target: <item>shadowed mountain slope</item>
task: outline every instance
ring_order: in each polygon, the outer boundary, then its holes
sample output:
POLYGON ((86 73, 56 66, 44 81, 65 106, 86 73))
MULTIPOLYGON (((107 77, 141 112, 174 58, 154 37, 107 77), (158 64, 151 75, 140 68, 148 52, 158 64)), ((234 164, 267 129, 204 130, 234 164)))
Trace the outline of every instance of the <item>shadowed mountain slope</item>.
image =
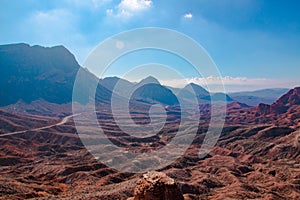
MULTIPOLYGON (((47 102, 59 104, 68 103, 72 101, 72 94, 74 82, 75 81, 78 70, 82 70, 82 75, 79 79, 80 84, 79 85, 85 97, 92 95, 90 89, 92 84, 97 84, 98 80, 95 76, 86 70, 80 67, 75 58, 65 47, 61 46, 52 47, 50 48, 38 46, 30 46, 26 44, 13 44, 9 45, 0 45, 0 72, 1 76, 0 83, 0 106, 5 106, 10 104, 14 104, 20 100, 22 100, 27 103, 30 103, 35 100, 43 99, 47 102)), ((108 101, 112 93, 109 90, 99 85, 96 94, 96 99, 99 101, 108 101)), ((86 103, 90 99, 76 98, 80 99, 80 103, 86 103)))

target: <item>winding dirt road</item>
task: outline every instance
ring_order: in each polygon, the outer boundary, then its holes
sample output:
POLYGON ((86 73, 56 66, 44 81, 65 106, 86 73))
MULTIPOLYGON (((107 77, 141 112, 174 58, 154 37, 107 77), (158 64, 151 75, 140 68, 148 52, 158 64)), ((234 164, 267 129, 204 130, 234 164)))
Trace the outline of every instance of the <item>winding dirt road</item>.
POLYGON ((68 122, 70 118, 74 117, 72 116, 77 116, 81 114, 72 114, 74 115, 70 115, 65 117, 59 122, 55 124, 49 125, 42 127, 30 129, 19 131, 12 132, 8 133, 1 134, 0 137, 9 136, 18 134, 23 133, 30 131, 35 131, 42 130, 54 127, 55 126, 59 126, 64 124, 68 122))

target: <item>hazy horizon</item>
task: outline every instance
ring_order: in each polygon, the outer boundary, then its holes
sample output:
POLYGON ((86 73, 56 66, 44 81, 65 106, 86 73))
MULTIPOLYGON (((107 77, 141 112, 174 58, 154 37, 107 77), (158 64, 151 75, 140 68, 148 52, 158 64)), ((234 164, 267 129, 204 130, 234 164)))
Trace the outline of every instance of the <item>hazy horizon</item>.
MULTIPOLYGON (((279 79, 258 78, 236 77, 227 76, 223 77, 207 76, 209 77, 193 77, 181 79, 175 79, 168 73, 166 77, 161 71, 147 70, 139 70, 139 73, 134 74, 129 76, 117 74, 111 74, 110 69, 104 75, 100 76, 94 73, 90 69, 86 68, 96 76, 101 79, 108 77, 116 77, 121 78, 127 80, 131 82, 138 82, 147 77, 152 76, 156 78, 162 85, 175 88, 184 88, 187 84, 192 83, 199 85, 209 91, 208 84, 210 87, 210 92, 219 92, 223 91, 223 85, 217 85, 221 79, 224 84, 225 90, 227 93, 242 92, 250 92, 259 90, 270 89, 292 89, 300 86, 299 80, 279 79)), ((64 46, 63 44, 52 46, 44 46, 35 44, 42 47, 49 48, 59 46, 64 46)), ((117 66, 111 66, 111 68, 120 68, 119 64, 118 62, 117 66)), ((21 43, 26 45, 35 46, 27 43, 21 43)), ((10 44, 0 44, 1 45, 12 45, 10 44)), ((14 44, 20 44, 18 43, 11 43, 14 44)), ((76 59, 77 63, 79 61, 76 59)), ((71 52, 74 56, 75 55, 71 52)), ((79 63, 83 67, 83 66, 79 63)))

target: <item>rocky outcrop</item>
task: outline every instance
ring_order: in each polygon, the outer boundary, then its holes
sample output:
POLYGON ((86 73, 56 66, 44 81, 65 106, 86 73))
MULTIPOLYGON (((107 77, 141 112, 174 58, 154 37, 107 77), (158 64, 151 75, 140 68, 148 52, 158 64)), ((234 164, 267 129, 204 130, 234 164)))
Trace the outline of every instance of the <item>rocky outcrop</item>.
POLYGON ((257 108, 257 113, 263 115, 265 115, 270 114, 271 108, 270 110, 271 106, 270 105, 262 103, 260 103, 257 108))
POLYGON ((296 87, 285 94, 281 97, 274 103, 270 105, 261 103, 262 104, 259 104, 256 110, 258 114, 262 115, 275 114, 281 114, 286 112, 289 108, 293 106, 300 105, 300 87, 296 87))
POLYGON ((300 87, 298 87, 291 90, 287 93, 281 97, 274 103, 270 106, 271 108, 271 113, 276 114, 281 114, 286 112, 289 108, 293 106, 300 105, 300 87))
POLYGON ((168 199, 177 200, 182 200, 184 199, 182 194, 175 180, 169 177, 164 173, 160 172, 149 172, 145 174, 144 174, 139 181, 138 181, 134 191, 134 197, 127 199, 130 200, 170 200, 168 199))
POLYGON ((300 105, 300 87, 297 87, 293 89, 288 92, 280 98, 273 104, 277 105, 276 104, 288 106, 296 105, 300 105))

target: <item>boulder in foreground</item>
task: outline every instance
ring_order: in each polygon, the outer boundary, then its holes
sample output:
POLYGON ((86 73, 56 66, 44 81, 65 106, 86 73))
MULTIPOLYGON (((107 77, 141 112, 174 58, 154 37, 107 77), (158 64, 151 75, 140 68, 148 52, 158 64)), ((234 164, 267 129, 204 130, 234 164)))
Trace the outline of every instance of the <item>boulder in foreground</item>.
POLYGON ((149 172, 145 174, 144 174, 139 181, 138 181, 134 191, 134 197, 127 199, 130 200, 170 200, 168 199, 177 200, 182 200, 184 199, 182 194, 175 181, 175 180, 169 177, 164 173, 160 172, 149 172))

